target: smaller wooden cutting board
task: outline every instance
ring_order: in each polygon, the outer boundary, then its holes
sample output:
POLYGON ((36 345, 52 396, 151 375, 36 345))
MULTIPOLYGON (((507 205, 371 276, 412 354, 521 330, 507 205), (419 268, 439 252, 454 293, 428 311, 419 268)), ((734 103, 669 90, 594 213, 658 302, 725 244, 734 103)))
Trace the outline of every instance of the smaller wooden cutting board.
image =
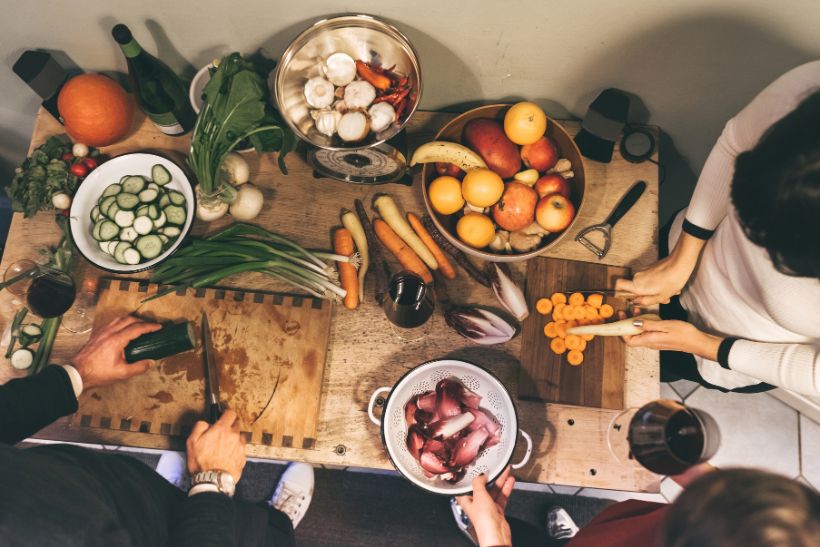
MULTIPOLYGON (((569 365, 565 355, 556 355, 549 348, 550 339, 544 335, 544 327, 551 319, 534 311, 537 299, 548 297, 555 292, 572 292, 578 290, 613 288, 616 278, 629 276, 629 269, 574 261, 536 257, 528 262, 526 296, 531 315, 523 322, 520 376, 519 374, 519 399, 525 399, 610 409, 623 409, 624 403, 625 345, 619 337, 597 337, 589 342, 584 352, 584 362, 578 366, 569 365)), ((626 301, 606 295, 605 300, 617 310, 626 308, 626 301)))

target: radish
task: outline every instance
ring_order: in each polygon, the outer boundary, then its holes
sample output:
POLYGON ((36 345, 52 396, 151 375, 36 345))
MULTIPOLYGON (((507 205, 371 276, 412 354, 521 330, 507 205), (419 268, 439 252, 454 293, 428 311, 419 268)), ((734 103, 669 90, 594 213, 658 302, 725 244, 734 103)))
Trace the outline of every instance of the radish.
POLYGON ((259 189, 250 183, 246 183, 239 187, 235 199, 230 205, 230 213, 235 219, 245 221, 255 219, 259 214, 263 205, 263 194, 259 189))
POLYGON ((201 186, 197 186, 195 191, 197 200, 196 215, 198 219, 207 222, 212 222, 224 216, 228 212, 229 204, 213 196, 205 196, 201 190, 201 186))

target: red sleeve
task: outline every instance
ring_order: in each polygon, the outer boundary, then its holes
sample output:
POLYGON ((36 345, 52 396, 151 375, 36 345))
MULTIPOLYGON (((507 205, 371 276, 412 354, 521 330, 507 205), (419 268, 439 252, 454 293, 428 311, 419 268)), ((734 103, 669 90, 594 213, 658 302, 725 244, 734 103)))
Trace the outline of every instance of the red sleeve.
POLYGON ((570 541, 566 547, 599 547, 604 544, 610 547, 661 546, 661 529, 668 505, 664 504, 632 500, 628 500, 608 507, 599 514, 570 541))

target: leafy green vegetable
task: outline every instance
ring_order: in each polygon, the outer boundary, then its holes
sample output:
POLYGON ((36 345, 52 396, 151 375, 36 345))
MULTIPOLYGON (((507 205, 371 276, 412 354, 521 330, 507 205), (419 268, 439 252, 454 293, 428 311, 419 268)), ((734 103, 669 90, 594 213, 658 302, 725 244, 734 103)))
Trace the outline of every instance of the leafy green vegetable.
POLYGON ((257 63, 244 59, 237 53, 232 53, 223 58, 203 91, 204 103, 193 132, 191 150, 188 160, 189 165, 197 177, 203 193, 207 196, 217 195, 220 191, 219 169, 226 155, 245 139, 249 140, 258 152, 278 151, 280 169, 287 174, 283 158, 296 147, 296 137, 281 121, 270 104, 268 88, 257 63))
POLYGON ((6 191, 12 202, 13 211, 23 212, 25 217, 31 217, 39 211, 53 208, 51 201, 53 195, 60 192, 73 195, 79 183, 79 179, 69 171, 69 163, 60 159, 64 153, 71 152, 72 144, 66 135, 51 137, 42 145, 33 151, 30 157, 26 159, 18 169, 10 185, 6 186, 6 191))

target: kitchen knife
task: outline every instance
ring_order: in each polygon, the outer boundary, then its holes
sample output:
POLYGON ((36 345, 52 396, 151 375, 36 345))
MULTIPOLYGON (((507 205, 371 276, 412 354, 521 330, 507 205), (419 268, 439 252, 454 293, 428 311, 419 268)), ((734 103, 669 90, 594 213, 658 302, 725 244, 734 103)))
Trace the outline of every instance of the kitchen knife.
POLYGON ((205 372, 204 378, 205 380, 206 409, 209 423, 213 424, 218 420, 221 415, 222 411, 219 401, 219 378, 214 359, 214 352, 212 338, 207 316, 203 311, 201 318, 202 359, 205 372))

